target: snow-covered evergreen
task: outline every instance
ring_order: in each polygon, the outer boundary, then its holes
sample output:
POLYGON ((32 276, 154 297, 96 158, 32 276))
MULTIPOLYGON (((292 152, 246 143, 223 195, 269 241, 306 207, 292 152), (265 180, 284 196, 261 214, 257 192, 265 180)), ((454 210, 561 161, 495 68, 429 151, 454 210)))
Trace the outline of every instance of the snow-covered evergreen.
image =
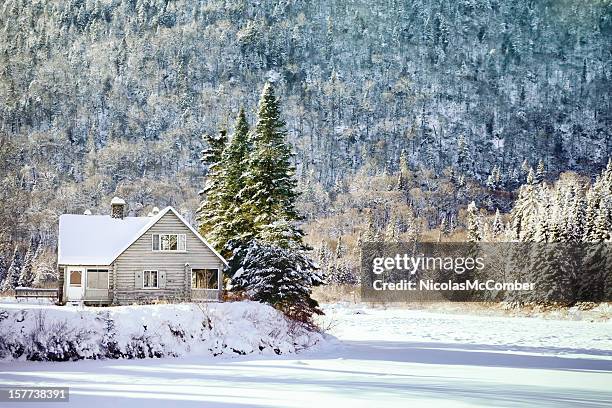
POLYGON ((267 82, 262 92, 257 113, 257 122, 251 138, 252 144, 252 150, 246 162, 246 171, 244 175, 244 186, 237 196, 243 201, 241 214, 253 225, 254 230, 252 236, 261 239, 258 231, 269 230, 272 223, 282 221, 287 238, 294 241, 298 245, 302 244, 301 234, 294 223, 300 218, 295 207, 297 195, 297 183, 294 176, 295 170, 291 162, 292 153, 286 139, 285 123, 282 119, 279 102, 275 96, 273 83, 267 82))
POLYGON ((21 270, 23 263, 23 255, 19 247, 15 247, 10 265, 9 266, 6 277, 2 285, 2 291, 12 290, 19 285, 19 279, 21 274, 21 270))
POLYGON ((33 236, 30 240, 30 244, 26 252, 19 276, 18 285, 22 287, 31 287, 35 279, 34 263, 38 249, 39 245, 38 239, 33 236))
POLYGON ((232 278, 232 290, 245 292, 250 299, 269 304, 282 311, 288 316, 296 320, 306 323, 310 323, 313 314, 321 314, 318 304, 311 296, 311 288, 322 284, 324 280, 315 263, 299 251, 282 248, 253 240, 248 246, 238 249, 230 262, 230 267, 236 268, 232 278))
POLYGON ((482 227, 480 217, 478 213, 478 209, 474 201, 473 201, 468 205, 467 214, 468 223, 467 228, 467 242, 478 242, 482 240, 482 227))
POLYGON ((227 144, 227 130, 221 130, 217 135, 205 135, 206 149, 202 151, 201 162, 207 166, 207 172, 205 186, 201 191, 202 201, 197 211, 197 219, 200 225, 199 229, 201 234, 206 237, 218 248, 222 244, 219 240, 217 229, 219 225, 223 225, 223 217, 225 213, 224 203, 222 199, 222 189, 223 181, 222 177, 221 160, 223 152, 227 144))

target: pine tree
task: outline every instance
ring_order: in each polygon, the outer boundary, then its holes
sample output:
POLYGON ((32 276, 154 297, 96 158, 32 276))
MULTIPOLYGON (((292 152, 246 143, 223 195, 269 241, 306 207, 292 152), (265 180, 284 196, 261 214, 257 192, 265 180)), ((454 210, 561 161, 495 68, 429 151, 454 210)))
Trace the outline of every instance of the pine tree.
POLYGON ((502 187, 502 183, 501 170, 497 165, 492 168, 491 173, 487 179, 486 184, 490 189, 498 189, 502 187))
MULTIPOLYGON (((591 241, 591 235, 596 233, 596 220, 601 210, 608 208, 609 218, 612 214, 612 159, 608 161, 608 165, 596 179, 596 180, 587 192, 586 197, 583 234, 583 240, 587 242, 591 241)), ((612 224, 612 218, 608 221, 612 224)))
POLYGON ((328 241, 322 240, 319 246, 315 252, 315 259, 317 260, 319 268, 325 275, 329 276, 330 274, 329 272, 332 265, 332 255, 327 242, 328 241))
POLYGON ((522 162, 521 166, 521 170, 522 174, 523 177, 527 177, 530 171, 531 170, 532 170, 527 160, 526 159, 522 162))
POLYGON ((519 190, 519 194, 511 212, 512 218, 512 230, 516 239, 520 241, 527 242, 532 241, 537 220, 540 198, 538 195, 538 191, 534 185, 534 174, 532 168, 527 175, 527 183, 522 186, 519 190))
POLYGON ((401 237, 400 224, 397 217, 394 213, 390 218, 387 224, 385 234, 385 242, 393 243, 397 243, 401 241, 401 237))
POLYGON ((259 239, 259 232, 276 221, 284 221, 283 225, 289 227, 287 234, 295 238, 295 245, 302 245, 301 233, 293 224, 300 219, 295 208, 295 202, 297 197, 293 166, 291 162, 292 152, 286 141, 285 123, 280 116, 279 103, 275 95, 273 86, 268 82, 264 88, 260 100, 256 127, 252 136, 253 149, 249 158, 245 177, 245 185, 238 195, 239 199, 243 200, 242 213, 247 218, 245 222, 253 224, 255 232, 255 237, 259 239))
POLYGON ((406 151, 403 148, 400 155, 399 166, 399 171, 397 185, 397 189, 400 191, 407 191, 409 187, 408 178, 409 178, 410 170, 408 162, 408 159, 406 151))
POLYGON ((236 153, 232 150, 224 155, 229 159, 224 162, 224 176, 237 180, 231 188, 242 187, 235 197, 236 205, 232 211, 239 223, 228 224, 239 227, 227 229, 231 233, 239 233, 239 241, 232 249, 233 256, 228 262, 234 290, 243 291, 253 300, 269 303, 293 319, 310 324, 312 315, 322 313, 316 301, 310 297, 312 287, 323 283, 324 276, 317 268, 316 264, 305 255, 305 250, 310 248, 303 244, 303 232, 295 225, 301 218, 294 207, 297 196, 294 169, 291 163, 292 152, 286 141, 285 125, 280 116, 280 108, 271 83, 266 83, 260 99, 256 125, 250 139, 246 138, 248 131, 244 114, 239 115, 237 127, 236 153), (247 160, 241 160, 244 173, 238 168, 234 169, 235 176, 228 173, 246 151, 251 150, 247 160), (229 155, 235 156, 230 161, 229 155))
POLYGON ((504 225, 501 219, 501 217, 499 209, 497 207, 496 211, 492 225, 491 230, 493 238, 498 239, 503 236, 504 230, 504 225))
POLYGON ((376 242, 377 238, 377 229, 374 223, 374 217, 372 213, 370 212, 367 217, 367 222, 362 238, 363 238, 363 242, 368 243, 376 242))
POLYGON ((33 264, 34 260, 38 247, 38 240, 34 237, 30 238, 30 243, 25 255, 18 282, 18 285, 22 287, 31 287, 33 283, 35 276, 33 268, 33 264))
POLYGON ((8 269, 9 265, 7 265, 7 261, 5 257, 1 252, 0 254, 0 288, 2 288, 4 281, 6 278, 8 271, 8 269))
POLYGON ((467 238, 468 242, 478 242, 482 240, 482 235, 481 228, 480 219, 476 205, 473 200, 468 206, 467 211, 467 232, 468 236, 467 238))
POLYGON ((459 169, 464 172, 468 171, 470 164, 470 159, 467 141, 464 135, 460 135, 457 141, 457 156, 458 154, 457 164, 459 169))
MULTIPOLYGON (((248 216, 242 213, 243 207, 243 200, 241 200, 240 193, 245 186, 245 171, 251 149, 251 142, 249 138, 249 127, 244 110, 242 107, 238 115, 231 138, 221 153, 220 158, 215 157, 217 153, 222 147, 216 146, 213 159, 218 159, 220 163, 216 167, 216 191, 214 195, 217 199, 216 215, 212 218, 218 221, 210 227, 209 235, 214 246, 226 254, 231 252, 233 244, 247 239, 253 235, 254 228, 248 216)), ((270 235, 275 232, 269 231, 270 235)))
POLYGON ((221 243, 220 238, 217 234, 216 227, 223 222, 223 216, 225 213, 221 196, 223 181, 221 175, 221 160, 223 152, 227 143, 227 131, 221 130, 217 136, 206 135, 204 137, 207 147, 202 153, 201 161, 207 168, 207 173, 205 187, 200 193, 203 198, 200 206, 197 211, 197 219, 200 225, 199 229, 201 234, 207 238, 216 248, 221 249, 219 246, 221 243))
POLYGON ((537 212, 534 218, 531 219, 531 224, 528 230, 533 231, 532 237, 534 242, 541 243, 549 242, 550 238, 550 225, 552 213, 552 210, 547 187, 544 185, 539 188, 538 193, 539 198, 540 198, 537 212))
POLYGON ((575 298, 574 276, 575 268, 573 257, 570 253, 570 245, 563 243, 535 243, 531 248, 533 264, 531 268, 532 275, 530 281, 535 285, 535 291, 530 294, 530 300, 539 303, 551 303, 571 304, 575 298))
POLYGON ((330 269, 330 273, 328 277, 331 283, 342 285, 352 285, 358 281, 348 266, 345 259, 346 249, 341 236, 339 236, 337 241, 336 248, 334 255, 333 263, 330 269))
POLYGON ((536 169, 535 178, 535 183, 537 184, 541 183, 545 180, 546 174, 545 170, 544 161, 541 159, 538 164, 536 169))
POLYGON ((2 291, 7 291, 15 289, 19 284, 19 279, 23 262, 23 256, 19 248, 20 247, 15 247, 12 258, 11 263, 8 269, 7 275, 3 283, 2 287, 2 291))

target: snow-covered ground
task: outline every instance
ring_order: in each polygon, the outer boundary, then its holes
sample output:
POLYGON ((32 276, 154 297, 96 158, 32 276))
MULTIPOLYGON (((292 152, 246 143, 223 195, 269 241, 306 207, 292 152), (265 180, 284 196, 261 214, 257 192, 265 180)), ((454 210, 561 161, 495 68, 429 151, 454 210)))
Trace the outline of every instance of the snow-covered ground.
POLYGON ((272 307, 256 302, 248 301, 225 303, 193 303, 125 306, 115 307, 75 307, 10 301, 5 303, 0 302, 0 359, 18 359, 38 361, 65 361, 83 359, 207 356, 261 354, 279 354, 292 353, 309 348, 323 341, 322 335, 294 324, 272 307))
POLYGON ((122 406, 154 408, 158 406, 221 407, 365 407, 472 406, 501 407, 612 406, 612 322, 598 322, 439 313, 401 309, 379 309, 327 304, 325 322, 337 338, 307 352, 282 355, 256 355, 237 357, 186 357, 162 359, 85 361, 62 363, 0 362, 0 384, 5 385, 70 386, 70 407, 122 406))

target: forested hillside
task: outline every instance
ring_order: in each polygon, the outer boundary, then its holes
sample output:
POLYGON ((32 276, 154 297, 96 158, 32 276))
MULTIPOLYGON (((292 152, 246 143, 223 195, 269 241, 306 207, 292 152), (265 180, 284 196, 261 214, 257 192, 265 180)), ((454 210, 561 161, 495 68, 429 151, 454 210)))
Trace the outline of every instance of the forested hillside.
POLYGON ((357 235, 356 222, 386 228, 392 219, 419 219, 419 228, 457 225, 461 208, 474 199, 480 209, 509 211, 518 186, 525 181, 530 168, 540 166, 540 177, 554 180, 561 171, 572 170, 591 178, 602 170, 612 153, 610 90, 612 71, 612 3, 607 0, 572 1, 568 0, 410 0, 250 1, 90 0, 4 0, 0 2, 0 201, 0 270, 6 270, 14 258, 46 259, 43 269, 52 272, 58 214, 69 212, 105 212, 112 195, 124 197, 134 215, 146 214, 152 206, 175 205, 193 221, 206 170, 199 161, 204 137, 233 124, 242 105, 252 126, 258 96, 266 79, 274 82, 294 152, 301 197, 299 207, 307 217, 307 231, 318 230, 316 239, 335 240, 345 234, 357 235))

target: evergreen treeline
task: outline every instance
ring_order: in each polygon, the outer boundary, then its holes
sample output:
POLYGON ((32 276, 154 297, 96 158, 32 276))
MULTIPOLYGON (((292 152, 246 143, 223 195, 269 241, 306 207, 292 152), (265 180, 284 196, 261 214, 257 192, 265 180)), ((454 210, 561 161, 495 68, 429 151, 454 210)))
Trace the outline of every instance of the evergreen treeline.
POLYGON ((521 186, 511 211, 503 215, 498 208, 494 213, 478 208, 475 202, 471 202, 463 214, 461 227, 451 231, 443 224, 435 231, 418 227, 418 221, 410 217, 402 217, 401 212, 391 213, 386 224, 377 225, 372 216, 364 229, 355 229, 355 233, 346 232, 338 237, 334 248, 324 239, 314 253, 330 283, 353 284, 359 280, 360 252, 363 242, 384 242, 389 244, 423 242, 473 243, 472 247, 462 246, 463 256, 470 250, 487 257, 487 270, 481 275, 476 274, 470 278, 485 280, 493 278, 499 281, 533 282, 536 286, 535 292, 518 294, 500 293, 487 300, 508 300, 521 302, 571 304, 582 301, 610 301, 612 297, 612 159, 605 168, 592 183, 588 178, 572 172, 563 173, 554 183, 545 182, 533 169, 529 169, 526 183, 521 186), (344 241, 349 241, 353 245, 347 246, 344 241))

